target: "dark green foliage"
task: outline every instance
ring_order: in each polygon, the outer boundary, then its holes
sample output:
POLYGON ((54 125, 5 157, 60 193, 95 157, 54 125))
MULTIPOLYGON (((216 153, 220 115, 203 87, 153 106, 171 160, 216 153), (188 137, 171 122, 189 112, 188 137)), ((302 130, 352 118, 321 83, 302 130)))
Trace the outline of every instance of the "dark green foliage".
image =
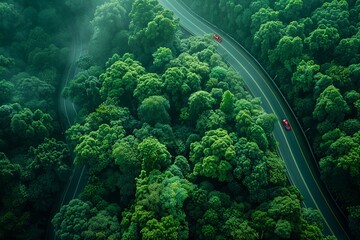
MULTIPOLYGON (((272 133, 276 117, 265 113, 260 107, 261 101, 253 98, 245 91, 241 77, 231 70, 218 54, 210 36, 179 39, 179 23, 169 11, 165 10, 154 0, 125 0, 59 1, 47 2, 38 0, 0 3, 0 148, 7 154, 0 153, 0 181, 6 183, 0 191, 0 239, 42 239, 50 208, 69 173, 70 152, 66 144, 54 138, 58 134, 56 110, 54 97, 70 53, 77 55, 89 50, 77 63, 80 71, 69 84, 64 96, 70 97, 83 111, 77 122, 66 132, 67 138, 74 150, 75 164, 88 166, 87 184, 79 197, 61 208, 52 221, 58 238, 67 239, 323 239, 322 226, 315 213, 301 209, 301 197, 296 190, 287 186, 283 163, 275 151, 276 145, 272 133), (74 52, 66 48, 74 36, 74 52), (77 51, 82 43, 84 47, 81 53, 77 51), (82 41, 77 41, 77 31, 82 41), (86 39, 91 39, 87 49, 86 39)), ((201 7, 202 12, 233 33, 257 52, 278 77, 283 89, 289 89, 290 99, 297 104, 296 111, 303 111, 302 118, 309 117, 313 111, 323 134, 320 150, 329 152, 321 161, 324 175, 349 173, 352 178, 358 178, 357 160, 359 100, 356 79, 360 76, 357 64, 357 52, 347 49, 357 46, 357 31, 349 26, 357 22, 356 4, 346 5, 345 1, 310 2, 281 0, 273 2, 258 1, 193 1, 191 5, 201 7), (331 118, 331 113, 339 103, 345 108, 338 111, 337 117, 331 118), (328 9, 334 11, 342 20, 327 14, 328 9), (332 56, 339 56, 339 60, 330 62, 332 56), (319 39, 325 44, 316 46, 319 39), (339 62, 344 66, 332 66, 339 62)), ((357 222, 357 208, 350 210, 354 227, 357 222)), ((340 183, 353 184, 350 178, 340 183)))
POLYGON ((31 146, 29 151, 32 159, 28 161, 28 165, 26 168, 26 181, 29 182, 28 190, 29 198, 33 203, 33 207, 40 211, 50 208, 53 202, 54 197, 61 188, 61 186, 69 175, 70 171, 69 165, 70 155, 69 149, 68 149, 66 144, 62 142, 58 142, 54 139, 45 139, 44 142, 39 145, 35 148, 31 146))
POLYGON ((38 109, 34 112, 27 108, 24 109, 13 115, 11 119, 11 130, 13 135, 14 141, 19 144, 33 145, 41 142, 45 138, 51 136, 53 129, 53 121, 52 117, 48 114, 44 113, 38 109))
POLYGON ((71 98, 74 103, 78 106, 80 106, 88 111, 92 111, 101 103, 100 94, 100 82, 98 78, 101 71, 102 70, 95 66, 87 66, 86 63, 83 63, 85 68, 87 69, 77 74, 75 78, 71 81, 70 86, 64 89, 64 95, 71 98))
POLYGON ((130 25, 129 46, 132 50, 132 51, 141 61, 146 67, 151 61, 151 55, 155 53, 159 47, 166 47, 172 50, 176 50, 176 46, 178 45, 178 39, 175 33, 178 31, 179 25, 178 21, 174 20, 173 13, 167 10, 165 10, 160 6, 156 0, 135 0, 129 15, 131 20, 130 25))

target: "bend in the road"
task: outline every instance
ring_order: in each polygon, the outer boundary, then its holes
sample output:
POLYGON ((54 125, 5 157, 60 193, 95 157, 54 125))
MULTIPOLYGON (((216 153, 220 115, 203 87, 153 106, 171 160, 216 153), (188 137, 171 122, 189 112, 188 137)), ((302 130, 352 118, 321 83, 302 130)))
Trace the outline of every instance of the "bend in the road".
MULTIPOLYGON (((309 144, 303 144, 304 138, 295 134, 294 131, 287 134, 279 123, 275 126, 274 133, 279 142, 283 142, 280 155, 284 158, 289 175, 295 175, 290 180, 299 188, 303 195, 306 206, 317 208, 322 216, 329 232, 331 232, 340 239, 349 239, 347 232, 348 231, 343 217, 336 207, 319 177, 319 173, 314 171, 314 166, 310 166, 311 161, 306 160, 313 155, 311 149, 307 149, 307 153, 304 153, 302 147, 310 148, 309 144), (290 145, 287 139, 291 139, 292 143, 296 143, 296 146, 290 145)), ((223 41, 220 45, 220 50, 225 51, 230 65, 242 75, 248 87, 255 96, 260 96, 266 101, 263 101, 264 107, 279 116, 286 116, 293 113, 288 104, 284 102, 284 98, 272 84, 274 84, 269 76, 253 57, 240 45, 224 34, 223 41), (272 100, 268 100, 268 95, 272 95, 272 100)), ((160 4, 174 11, 175 15, 179 17, 181 25, 191 33, 198 35, 215 32, 214 27, 200 21, 186 10, 185 8, 176 1, 159 0, 160 4)), ((295 131, 304 133, 300 127, 296 124, 292 124, 295 131)), ((297 121, 296 117, 292 117, 294 123, 297 121)), ((215 28, 216 32, 219 29, 215 28)))

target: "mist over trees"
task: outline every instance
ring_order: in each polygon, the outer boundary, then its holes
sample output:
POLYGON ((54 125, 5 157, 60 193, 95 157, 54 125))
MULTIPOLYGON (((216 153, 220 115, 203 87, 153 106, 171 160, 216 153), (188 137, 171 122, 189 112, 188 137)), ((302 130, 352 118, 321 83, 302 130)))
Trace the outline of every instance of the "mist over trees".
MULTIPOLYGON (((252 97, 245 87, 241 77, 230 68, 217 52, 211 36, 186 37, 173 13, 160 6, 156 0, 26 1, 4 0, 0 5, 0 182, 5 183, 0 192, 0 239, 45 239, 49 224, 53 225, 58 239, 333 239, 322 234, 324 226, 319 212, 303 207, 300 192, 287 183, 284 164, 276 151, 277 144, 272 134, 277 117, 261 109, 261 99, 252 97), (58 203, 73 166, 87 166, 88 174, 86 186, 78 196, 52 215, 52 208, 58 203), (57 102, 60 95, 71 99, 79 111, 76 122, 65 132, 57 102), (62 82, 72 60, 73 46, 79 40, 84 48, 76 64, 76 71, 68 86, 61 90, 62 82)), ((305 127, 309 127, 324 179, 348 209, 350 224, 356 237, 359 220, 358 169, 359 122, 357 108, 360 95, 357 89, 358 51, 348 50, 358 48, 358 3, 354 1, 312 1, 306 4, 301 1, 258 1, 193 1, 191 7, 213 21, 212 16, 224 16, 215 20, 257 55, 285 92, 305 127)))

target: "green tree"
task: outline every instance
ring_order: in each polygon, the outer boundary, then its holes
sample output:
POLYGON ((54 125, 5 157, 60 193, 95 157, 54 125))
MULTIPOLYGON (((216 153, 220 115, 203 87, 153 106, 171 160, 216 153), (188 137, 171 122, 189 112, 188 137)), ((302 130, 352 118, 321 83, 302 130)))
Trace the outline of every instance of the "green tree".
POLYGON ((168 100, 163 97, 159 96, 150 96, 142 101, 142 102, 138 109, 138 114, 141 121, 146 122, 153 126, 157 123, 162 123, 166 124, 170 122, 170 117, 168 113, 170 106, 168 100))
POLYGON ((15 31, 10 31, 13 29, 17 27, 20 22, 20 14, 18 10, 15 6, 14 4, 9 3, 5 2, 1 2, 0 5, 0 18, 2 19, 0 25, 0 41, 5 44, 6 43, 10 42, 15 31))
POLYGON ((323 24, 329 27, 333 27, 337 29, 341 35, 346 35, 349 28, 349 15, 348 6, 349 8, 347 1, 343 0, 331 0, 333 1, 328 1, 323 3, 323 5, 315 10, 311 17, 315 24, 319 25, 323 24))
POLYGON ((139 155, 142 162, 142 169, 149 173, 150 172, 155 169, 159 170, 163 170, 165 169, 170 165, 171 161, 171 156, 166 147, 166 146, 159 142, 156 138, 151 137, 147 137, 149 138, 144 139, 138 146, 139 155))
POLYGON ((10 82, 5 80, 1 80, 0 83, 0 105, 2 105, 11 100, 13 94, 12 94, 14 87, 14 85, 10 82))
POLYGON ((64 89, 65 96, 69 96, 76 105, 86 109, 89 111, 94 110, 100 103, 100 83, 98 77, 93 75, 90 71, 82 71, 76 75, 75 79, 71 80, 70 86, 64 89))
POLYGON ((319 121, 324 121, 325 119, 331 122, 340 123, 344 119, 345 113, 347 113, 349 109, 339 90, 332 85, 328 86, 320 95, 316 102, 315 108, 313 112, 313 116, 319 121))
POLYGON ((228 90, 226 91, 225 91, 222 97, 222 100, 220 106, 220 110, 224 112, 227 116, 231 117, 232 113, 233 115, 234 107, 234 95, 228 90))
POLYGON ((231 173, 233 168, 231 164, 232 160, 236 157, 233 141, 226 130, 219 128, 219 129, 207 131, 201 141, 190 144, 191 151, 190 152, 190 160, 194 162, 195 164, 193 172, 195 176, 199 175, 208 177, 216 179, 222 182, 227 182, 232 181, 233 177, 231 173))
POLYGON ((291 80, 293 87, 294 95, 300 97, 302 97, 312 92, 314 88, 315 80, 314 82, 315 75, 319 72, 320 68, 320 66, 316 64, 313 60, 307 61, 302 60, 298 65, 296 70, 293 74, 291 80))
POLYGON ((129 45, 136 56, 140 58, 143 63, 147 66, 151 61, 151 56, 160 46, 169 48, 173 50, 177 40, 176 33, 179 27, 179 22, 174 20, 172 12, 165 10, 159 5, 157 1, 151 0, 137 0, 133 3, 130 15, 131 20, 130 25, 130 29, 131 33, 129 37, 129 45))
POLYGON ((269 51, 269 59, 272 64, 283 64, 286 69, 290 72, 292 72, 294 68, 299 62, 302 56, 303 48, 303 43, 301 38, 297 37, 283 36, 280 40, 275 49, 269 51))
POLYGON ((271 21, 275 21, 279 20, 279 12, 274 10, 273 9, 268 7, 269 8, 261 8, 251 16, 251 31, 253 34, 258 31, 261 25, 266 23, 267 22, 271 21))
POLYGON ((75 165, 87 165, 89 170, 89 174, 94 174, 100 172, 113 163, 111 147, 118 139, 124 137, 125 133, 123 127, 115 125, 116 126, 110 126, 106 124, 101 124, 98 129, 80 137, 80 142, 76 146, 74 150, 76 154, 74 161, 75 165))
POLYGON ((198 91, 192 94, 191 94, 188 100, 190 117, 195 120, 196 120, 201 113, 212 108, 214 101, 214 99, 211 95, 211 94, 205 91, 198 91))
POLYGON ((82 235, 83 239, 100 240, 106 240, 113 239, 111 240, 119 239, 120 237, 120 225, 116 215, 110 215, 108 211, 104 210, 100 211, 96 214, 96 215, 89 219, 89 220, 86 224, 86 228, 82 235))
POLYGON ((45 111, 53 111, 55 89, 52 85, 38 78, 33 76, 34 77, 27 77, 21 78, 16 82, 15 87, 15 93, 14 100, 19 103, 23 106, 27 107, 33 110, 38 109, 45 111))
POLYGON ((30 147, 29 151, 31 158, 30 158, 26 167, 26 179, 28 183, 28 192, 30 200, 33 201, 33 207, 41 211, 49 209, 53 203, 54 197, 60 190, 62 185, 69 175, 70 171, 69 162, 70 156, 70 152, 67 145, 63 142, 57 141, 53 138, 49 139, 46 138, 41 144, 36 147, 30 147))
POLYGON ((275 48, 277 43, 281 38, 283 34, 283 32, 284 26, 282 22, 278 21, 270 21, 261 25, 259 29, 254 35, 254 41, 253 39, 254 46, 254 50, 260 50, 262 59, 267 60, 268 51, 275 48))
POLYGON ((124 53, 129 49, 127 41, 129 34, 129 25, 130 19, 128 15, 127 5, 127 1, 121 0, 122 1, 115 0, 111 0, 98 5, 95 10, 94 17, 91 22, 91 25, 93 29, 93 35, 90 44, 89 51, 92 56, 100 63, 107 60, 107 58, 116 52, 119 53, 124 53))
POLYGON ((31 145, 41 142, 44 138, 49 137, 52 133, 54 129, 53 124, 53 118, 48 114, 44 113, 38 109, 34 112, 27 108, 24 109, 13 115, 11 119, 11 130, 15 140, 19 143, 25 143, 31 145))
POLYGON ((360 49, 360 33, 358 30, 357 34, 356 34, 349 38, 342 38, 337 46, 336 45, 335 52, 335 56, 334 60, 345 66, 350 64, 354 64, 359 62, 360 58, 360 53, 359 55, 360 49))
POLYGON ((309 37, 305 39, 305 43, 307 43, 310 49, 318 60, 323 61, 329 59, 329 55, 331 58, 333 51, 334 47, 338 44, 340 37, 340 36, 337 29, 333 27, 328 27, 324 25, 320 25, 317 29, 310 33, 309 37))
POLYGON ((174 58, 174 56, 172 50, 169 48, 164 47, 160 47, 152 54, 153 58, 153 64, 152 66, 156 71, 161 73, 162 72, 168 67, 170 63, 174 58))
POLYGON ((275 2, 274 7, 275 10, 279 11, 280 17, 283 21, 288 22, 291 20, 296 19, 298 19, 303 9, 303 5, 305 5, 302 0, 280 0, 275 2))
POLYGON ((92 215, 91 211, 92 207, 91 203, 85 202, 79 199, 72 199, 68 205, 64 205, 56 215, 52 218, 52 224, 54 225, 56 236, 63 240, 78 239, 83 239, 83 233, 86 229, 86 222, 90 219, 92 215))
POLYGON ((149 73, 140 76, 137 81, 138 81, 137 87, 135 88, 134 93, 134 97, 135 97, 141 102, 145 99, 151 96, 158 95, 162 95, 164 85, 157 74, 149 73))
POLYGON ((106 72, 100 75, 100 81, 102 85, 100 91, 100 95, 103 100, 111 99, 122 106, 131 106, 131 100, 135 89, 137 85, 137 78, 145 73, 145 69, 141 65, 140 63, 132 59, 130 55, 126 54, 119 60, 114 63, 108 68, 107 68, 106 72))

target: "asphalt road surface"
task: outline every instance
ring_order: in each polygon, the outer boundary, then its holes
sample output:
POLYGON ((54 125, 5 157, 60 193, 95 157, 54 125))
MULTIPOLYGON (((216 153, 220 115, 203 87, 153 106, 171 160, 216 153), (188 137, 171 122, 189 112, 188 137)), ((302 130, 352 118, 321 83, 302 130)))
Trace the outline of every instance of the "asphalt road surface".
MULTIPOLYGON (((58 98, 58 107, 61 124, 62 128, 64 132, 74 123, 77 116, 77 110, 75 105, 70 99, 62 97, 62 92, 64 88, 70 84, 70 80, 73 79, 76 74, 79 70, 76 65, 76 62, 86 49, 81 38, 80 33, 75 33, 68 62, 69 62, 68 68, 64 74, 58 98)), ((79 194, 86 184, 87 170, 85 166, 74 166, 71 173, 70 177, 67 183, 64 187, 63 192, 60 197, 54 205, 52 211, 52 217, 59 211, 62 206, 67 204, 79 194)), ((50 222, 47 230, 46 239, 58 239, 55 235, 53 227, 50 222)), ((71 163, 74 158, 74 154, 71 148, 71 163)))
POLYGON ((179 18, 181 26, 193 35, 218 34, 222 37, 223 41, 218 44, 217 50, 231 66, 235 70, 241 75, 245 83, 254 97, 261 97, 263 107, 267 113, 273 113, 278 117, 279 121, 275 124, 274 135, 279 144, 278 150, 285 163, 289 180, 293 184, 299 189, 304 199, 304 206, 311 208, 318 209, 325 223, 324 234, 334 234, 337 239, 350 239, 349 232, 345 218, 330 195, 320 178, 319 170, 307 141, 294 115, 272 80, 255 59, 233 39, 214 26, 210 24, 198 16, 177 0, 159 0, 159 3, 165 8, 174 12, 175 16, 179 18), (286 131, 281 123, 282 118, 287 118, 292 126, 292 131, 286 131))

